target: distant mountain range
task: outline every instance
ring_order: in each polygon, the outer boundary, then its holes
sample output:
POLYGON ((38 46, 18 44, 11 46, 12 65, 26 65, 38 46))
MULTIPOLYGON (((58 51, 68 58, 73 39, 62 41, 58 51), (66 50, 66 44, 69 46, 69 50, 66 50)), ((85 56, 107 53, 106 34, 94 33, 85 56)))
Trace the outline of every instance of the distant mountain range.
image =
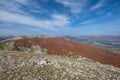
POLYGON ((120 36, 62 36, 65 38, 72 39, 77 41, 81 39, 85 40, 94 41, 120 41, 120 36))
MULTIPOLYGON (((114 35, 116 36, 61 36, 64 38, 72 39, 77 41, 82 40, 96 41, 120 41, 120 36, 114 35)), ((0 36, 0 41, 3 40, 10 38, 12 38, 16 36, 9 35, 7 36, 0 36)))
POLYGON ((64 36, 63 38, 75 41, 86 44, 101 48, 107 50, 111 51, 115 53, 119 53, 120 55, 120 36, 75 36, 77 37, 69 36, 64 36))
POLYGON ((10 36, 0 36, 0 41, 10 38, 16 37, 14 36, 8 35, 10 36))

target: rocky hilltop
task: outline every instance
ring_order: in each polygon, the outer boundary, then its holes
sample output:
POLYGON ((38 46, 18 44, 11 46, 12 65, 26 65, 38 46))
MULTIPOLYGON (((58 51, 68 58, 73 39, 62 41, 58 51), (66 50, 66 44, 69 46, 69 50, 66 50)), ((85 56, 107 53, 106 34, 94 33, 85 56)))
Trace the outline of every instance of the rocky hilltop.
POLYGON ((80 43, 65 39, 61 38, 57 38, 43 37, 23 37, 21 38, 16 38, 9 40, 2 41, 0 44, 0 49, 5 50, 20 51, 25 52, 36 53, 41 54, 41 51, 46 54, 46 53, 50 54, 63 55, 71 56, 72 55, 79 55, 85 57, 86 57, 93 60, 104 64, 108 64, 118 67, 120 67, 120 56, 119 54, 115 54, 109 51, 103 49, 97 48, 93 46, 88 45, 80 43))
POLYGON ((23 36, 25 37, 20 37, 16 38, 8 39, 0 42, 0 80, 120 80, 120 56, 119 54, 115 54, 109 51, 101 49, 88 45, 80 43, 65 39, 61 38, 47 37, 27 37, 23 36))
POLYGON ((120 80, 120 68, 118 68, 108 65, 104 65, 97 62, 94 62, 93 60, 85 58, 86 57, 76 56, 67 57, 69 56, 48 55, 48 54, 43 55, 28 53, 19 52, 15 52, 9 51, 11 52, 6 52, 0 51, 0 80, 120 80))

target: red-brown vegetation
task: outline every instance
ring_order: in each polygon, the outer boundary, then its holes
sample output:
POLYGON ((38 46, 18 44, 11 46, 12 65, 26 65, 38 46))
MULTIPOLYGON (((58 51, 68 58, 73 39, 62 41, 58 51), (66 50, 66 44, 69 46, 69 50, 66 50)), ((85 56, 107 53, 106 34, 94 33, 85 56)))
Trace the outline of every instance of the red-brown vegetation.
POLYGON ((47 49, 49 54, 65 55, 70 55, 69 52, 72 52, 74 56, 75 55, 78 55, 89 58, 90 59, 94 59, 92 60, 97 61, 104 64, 108 64, 118 67, 120 67, 120 56, 119 54, 115 54, 106 50, 100 49, 93 46, 88 45, 76 42, 70 41, 71 40, 67 40, 60 38, 33 38, 29 39, 23 39, 15 40, 14 49, 12 50, 17 50, 17 47, 20 46, 24 47, 28 47, 28 48, 33 45, 38 45, 42 47, 42 48, 46 48, 47 49))

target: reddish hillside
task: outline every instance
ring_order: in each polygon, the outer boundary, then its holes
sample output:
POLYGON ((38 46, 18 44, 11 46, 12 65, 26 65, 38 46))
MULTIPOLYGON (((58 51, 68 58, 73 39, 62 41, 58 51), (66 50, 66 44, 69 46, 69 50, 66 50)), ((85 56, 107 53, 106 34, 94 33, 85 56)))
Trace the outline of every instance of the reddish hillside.
POLYGON ((93 61, 98 61, 98 62, 106 64, 110 64, 117 67, 120 67, 120 55, 116 54, 114 54, 106 50, 99 49, 95 47, 79 43, 67 40, 60 38, 34 38, 30 39, 24 39, 16 40, 14 46, 14 50, 18 50, 17 49, 18 46, 27 47, 31 47, 31 45, 38 45, 44 48, 48 49, 48 53, 51 54, 64 55, 68 55, 70 51, 71 52, 73 53, 73 54, 82 56, 95 60, 93 61))

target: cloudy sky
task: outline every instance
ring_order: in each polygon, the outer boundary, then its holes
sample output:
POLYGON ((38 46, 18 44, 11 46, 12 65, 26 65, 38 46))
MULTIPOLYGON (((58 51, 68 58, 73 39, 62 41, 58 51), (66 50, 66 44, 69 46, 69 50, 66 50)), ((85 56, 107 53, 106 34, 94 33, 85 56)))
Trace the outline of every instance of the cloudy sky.
POLYGON ((120 35, 120 0, 0 0, 0 36, 7 35, 36 35, 40 34, 51 35, 59 35, 57 36, 66 35, 91 35, 120 35))

